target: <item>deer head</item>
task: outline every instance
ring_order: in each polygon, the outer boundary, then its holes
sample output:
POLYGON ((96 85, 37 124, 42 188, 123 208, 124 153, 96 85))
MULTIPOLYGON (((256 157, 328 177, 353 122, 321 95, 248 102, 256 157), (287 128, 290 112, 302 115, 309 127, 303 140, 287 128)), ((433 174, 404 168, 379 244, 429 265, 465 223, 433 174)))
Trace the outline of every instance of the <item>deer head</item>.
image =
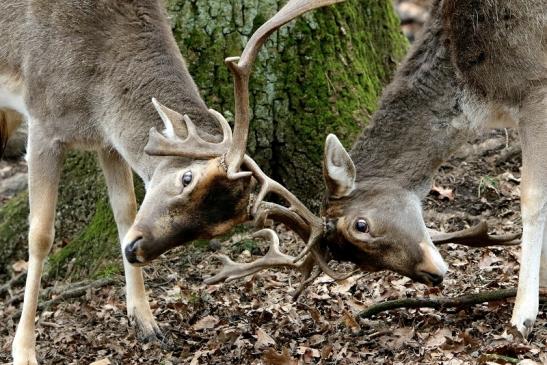
POLYGON ((223 140, 213 144, 214 136, 200 137, 194 124, 190 118, 166 107, 154 100, 152 101, 166 128, 161 132, 154 128, 150 130, 149 141, 144 150, 148 155, 171 157, 161 161, 149 184, 146 196, 134 223, 124 239, 124 253, 129 262, 137 265, 147 263, 169 249, 198 238, 208 238, 224 233, 234 226, 249 219, 248 206, 252 189, 251 175, 264 184, 263 190, 277 185, 263 174, 251 158, 245 155, 249 124, 249 80, 252 66, 260 49, 271 33, 291 20, 306 12, 316 8, 343 1, 339 0, 291 0, 284 7, 253 34, 240 57, 231 57, 224 60, 234 77, 235 107, 235 126, 233 136, 230 127, 221 114, 212 110, 208 111, 219 123, 223 132, 223 140), (191 164, 180 162, 191 158, 191 164), (241 171, 242 166, 251 171, 241 171))
POLYGON ((152 156, 165 156, 157 159, 158 165, 148 185, 145 198, 133 225, 125 237, 125 254, 128 261, 134 264, 143 264, 155 258, 169 249, 198 238, 209 238, 225 233, 234 226, 248 219, 248 204, 253 185, 250 172, 238 172, 230 176, 227 167, 226 155, 231 150, 239 149, 232 139, 232 132, 226 120, 216 111, 210 110, 211 117, 215 118, 221 126, 223 137, 221 142, 210 142, 215 136, 199 136, 196 127, 190 118, 166 107, 153 98, 152 102, 166 127, 161 133, 153 127, 150 131, 149 140, 144 152, 152 156))
POLYGON ((422 217, 420 201, 416 195, 388 181, 356 181, 356 171, 353 161, 336 136, 332 134, 326 138, 323 172, 327 188, 327 195, 322 214, 329 225, 333 227, 327 238, 328 245, 334 258, 353 262, 366 271, 389 269, 426 284, 435 285, 441 283, 447 270, 447 266, 431 239, 422 217))

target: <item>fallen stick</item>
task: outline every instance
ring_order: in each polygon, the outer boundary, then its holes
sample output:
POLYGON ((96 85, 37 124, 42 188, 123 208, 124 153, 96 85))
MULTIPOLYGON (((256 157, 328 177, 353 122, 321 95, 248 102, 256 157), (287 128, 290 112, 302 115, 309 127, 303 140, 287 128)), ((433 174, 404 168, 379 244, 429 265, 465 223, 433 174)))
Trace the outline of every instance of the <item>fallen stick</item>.
MULTIPOLYGON (((510 288, 472 294, 468 294, 455 297, 439 297, 417 298, 410 298, 391 300, 374 304, 359 313, 357 317, 368 318, 382 312, 394 309, 405 308, 430 308, 439 309, 452 308, 464 306, 469 306, 486 302, 497 301, 515 297, 517 290, 516 288, 510 288)), ((540 289, 540 303, 547 303, 547 289, 540 289)))
MULTIPOLYGON (((38 304, 38 310, 43 310, 52 306, 60 303, 66 300, 80 297, 85 295, 89 289, 95 289, 114 284, 117 280, 110 278, 105 279, 101 279, 97 280, 83 286, 82 283, 78 283, 72 287, 69 287, 64 291, 54 298, 48 301, 38 304)), ((20 318, 22 310, 18 310, 13 316, 13 318, 20 318)))
POLYGON ((0 287, 0 295, 4 295, 4 293, 9 293, 9 291, 13 286, 23 282, 26 278, 26 272, 22 272, 11 279, 5 284, 1 286, 0 287))

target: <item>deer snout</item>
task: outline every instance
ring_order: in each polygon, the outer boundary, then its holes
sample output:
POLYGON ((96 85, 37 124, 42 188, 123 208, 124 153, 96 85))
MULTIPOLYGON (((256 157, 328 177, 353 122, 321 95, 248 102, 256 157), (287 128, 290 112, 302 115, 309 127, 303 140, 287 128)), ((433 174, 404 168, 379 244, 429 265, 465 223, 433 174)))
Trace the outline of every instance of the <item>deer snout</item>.
POLYGON ((126 245, 124 250, 124 254, 128 262, 132 264, 133 265, 139 266, 139 264, 143 265, 145 261, 140 251, 141 251, 138 245, 138 242, 143 238, 141 237, 140 237, 126 245))
POLYGON ((123 253, 127 261, 131 264, 137 266, 143 265, 146 261, 143 254, 142 250, 139 244, 143 239, 143 234, 135 229, 131 229, 126 235, 124 239, 123 253))
POLYGON ((435 246, 428 242, 423 242, 419 244, 423 254, 422 257, 422 261, 418 265, 416 269, 418 277, 423 283, 434 286, 441 284, 445 275, 448 270, 448 266, 447 265, 435 246))

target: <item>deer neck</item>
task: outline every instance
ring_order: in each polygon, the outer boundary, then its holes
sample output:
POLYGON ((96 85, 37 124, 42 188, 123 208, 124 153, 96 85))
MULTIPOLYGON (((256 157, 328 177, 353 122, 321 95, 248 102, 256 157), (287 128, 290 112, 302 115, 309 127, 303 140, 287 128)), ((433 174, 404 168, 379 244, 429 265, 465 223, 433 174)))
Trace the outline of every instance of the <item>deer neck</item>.
POLYGON ((119 152, 146 183, 163 160, 172 159, 171 157, 152 157, 145 154, 144 149, 148 139, 150 129, 154 127, 159 131, 164 131, 165 127, 151 102, 152 96, 168 107, 190 117, 198 129, 218 140, 222 137, 218 124, 208 111, 206 105, 189 73, 175 41, 160 2, 142 2, 144 9, 137 9, 146 15, 139 19, 142 23, 139 29, 115 25, 125 20, 127 16, 121 16, 118 21, 112 21, 111 37, 118 46, 103 52, 100 73, 102 80, 97 85, 102 89, 96 93, 101 96, 102 112, 94 116, 101 126, 109 144, 119 152))
POLYGON ((461 111, 462 89, 456 78, 455 69, 451 63, 448 50, 443 44, 441 26, 436 16, 432 16, 433 20, 427 28, 421 39, 412 49, 381 98, 379 110, 374 114, 370 125, 363 133, 354 145, 350 153, 357 170, 357 186, 368 186, 388 181, 416 193, 423 198, 429 190, 431 178, 440 165, 444 161, 469 138, 474 129, 461 111))

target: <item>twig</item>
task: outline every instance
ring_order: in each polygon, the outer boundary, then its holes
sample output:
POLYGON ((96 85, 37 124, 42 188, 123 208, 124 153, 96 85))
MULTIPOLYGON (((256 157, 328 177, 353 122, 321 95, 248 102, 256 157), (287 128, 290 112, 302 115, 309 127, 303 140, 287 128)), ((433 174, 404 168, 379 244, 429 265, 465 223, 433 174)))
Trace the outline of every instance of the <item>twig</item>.
MULTIPOLYGON (((60 303, 68 299, 77 298, 85 295, 89 289, 95 289, 114 284, 117 280, 110 278, 94 281, 86 285, 80 285, 83 283, 77 283, 77 285, 68 288, 58 296, 48 301, 40 303, 38 306, 38 310, 43 310, 52 306, 60 303)), ((14 314, 13 318, 19 318, 21 315, 21 309, 14 314)))
POLYGON ((24 281, 26 277, 26 272, 22 272, 9 280, 5 285, 0 286, 0 295, 4 295, 5 293, 9 293, 9 291, 13 286, 18 284, 24 281))
MULTIPOLYGON (((418 298, 409 298, 386 301, 374 304, 359 313, 358 316, 362 318, 367 318, 387 310, 402 308, 430 308, 441 309, 468 306, 481 303, 502 300, 516 296, 517 288, 510 288, 464 295, 455 297, 440 297, 418 298)), ((544 303, 547 302, 547 289, 540 289, 540 302, 544 303)))
POLYGON ((517 364, 521 361, 517 358, 491 353, 488 353, 483 355, 478 359, 480 360, 478 361, 483 360, 486 362, 491 361, 495 361, 496 363, 500 361, 504 363, 517 364))

